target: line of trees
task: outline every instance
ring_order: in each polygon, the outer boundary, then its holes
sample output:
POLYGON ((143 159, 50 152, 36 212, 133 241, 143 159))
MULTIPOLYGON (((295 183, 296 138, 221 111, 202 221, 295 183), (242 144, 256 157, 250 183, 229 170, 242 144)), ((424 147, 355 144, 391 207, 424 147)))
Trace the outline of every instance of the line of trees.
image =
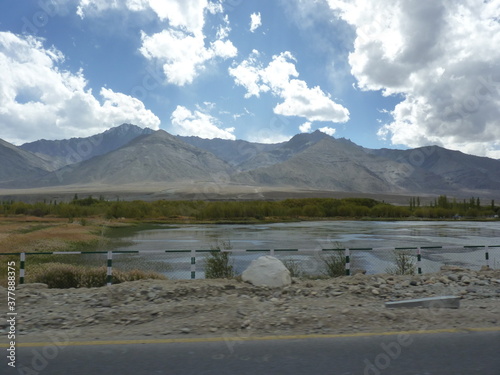
POLYGON ((451 199, 444 195, 440 195, 440 196, 431 201, 427 207, 421 207, 419 197, 414 197, 410 198, 409 205, 412 215, 419 217, 444 218, 473 217, 471 218, 493 216, 500 214, 500 207, 495 206, 495 201, 491 200, 488 204, 482 205, 479 197, 471 197, 468 199, 458 200, 455 198, 451 199))
POLYGON ((97 199, 91 196, 81 199, 76 195, 71 202, 44 201, 31 204, 18 201, 5 201, 0 203, 0 215, 15 215, 52 216, 70 218, 79 218, 97 216, 108 218, 156 219, 229 220, 239 220, 250 219, 254 220, 296 218, 390 218, 445 218, 462 217, 473 218, 497 215, 500 211, 493 201, 487 205, 482 205, 478 197, 458 202, 454 199, 450 200, 445 196, 440 196, 427 205, 421 205, 420 198, 411 198, 408 206, 398 206, 368 198, 347 198, 343 199, 321 198, 288 199, 280 201, 173 201, 161 200, 152 202, 138 201, 108 201, 101 197, 97 199))

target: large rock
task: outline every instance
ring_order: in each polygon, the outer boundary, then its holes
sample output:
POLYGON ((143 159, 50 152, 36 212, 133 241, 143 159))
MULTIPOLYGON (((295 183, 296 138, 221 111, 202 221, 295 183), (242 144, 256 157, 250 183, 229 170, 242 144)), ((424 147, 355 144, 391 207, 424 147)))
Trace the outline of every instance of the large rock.
POLYGON ((256 286, 279 287, 287 286, 291 284, 291 276, 289 271, 280 260, 271 256, 262 256, 255 260, 253 260, 249 267, 242 273, 242 280, 250 283, 256 286))

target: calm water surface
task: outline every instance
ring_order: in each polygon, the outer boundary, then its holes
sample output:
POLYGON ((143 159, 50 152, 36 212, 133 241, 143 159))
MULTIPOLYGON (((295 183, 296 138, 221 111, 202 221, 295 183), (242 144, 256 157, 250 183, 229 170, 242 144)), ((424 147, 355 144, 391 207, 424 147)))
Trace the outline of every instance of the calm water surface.
POLYGON ((424 222, 404 221, 390 222, 368 221, 321 221, 317 222, 282 223, 259 225, 189 225, 142 231, 127 239, 134 243, 125 250, 158 250, 191 249, 208 249, 219 240, 230 241, 233 249, 265 249, 288 248, 309 249, 332 248, 338 244, 342 247, 367 247, 374 248, 383 247, 428 246, 438 245, 449 246, 500 245, 500 222, 424 222))
MULTIPOLYGON (((444 264, 452 264, 478 269, 485 264, 485 249, 463 249, 464 246, 500 245, 500 222, 424 222, 404 221, 390 222, 368 221, 321 221, 315 222, 282 223, 251 225, 196 225, 166 226, 160 229, 142 231, 124 239, 131 242, 130 246, 124 247, 118 250, 134 250, 148 253, 116 255, 116 266, 121 267, 138 267, 163 273, 172 278, 191 278, 190 253, 165 253, 164 250, 192 250, 209 249, 220 241, 230 241, 232 250, 278 249, 291 249, 310 250, 302 252, 283 252, 275 253, 280 259, 297 261, 312 274, 321 274, 321 262, 318 258, 319 253, 309 251, 332 248, 384 248, 430 246, 453 246, 457 248, 426 250, 422 252, 422 264, 424 272, 435 272, 444 264)), ((394 253, 386 249, 369 251, 351 251, 352 268, 364 269, 370 274, 387 272, 388 267, 394 266, 394 253)), ((240 274, 252 260, 265 253, 240 253, 233 253, 235 270, 240 274)), ((206 254, 198 253, 196 263, 196 278, 204 278, 204 261, 206 254)), ((496 268, 500 268, 500 248, 490 249, 490 264, 496 268)))

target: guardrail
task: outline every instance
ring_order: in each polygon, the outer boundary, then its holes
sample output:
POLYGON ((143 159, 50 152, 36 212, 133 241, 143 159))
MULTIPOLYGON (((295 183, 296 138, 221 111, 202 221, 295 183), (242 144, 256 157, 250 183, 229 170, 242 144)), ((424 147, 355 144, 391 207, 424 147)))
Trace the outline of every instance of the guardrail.
MULTIPOLYGON (((138 263, 137 259, 142 257, 142 263, 149 264, 148 268, 158 262, 165 262, 164 256, 174 257, 174 261, 163 268, 173 269, 172 264, 177 264, 177 268, 182 268, 190 277, 169 277, 174 278, 191 279, 204 278, 204 262, 210 253, 229 252, 235 261, 242 263, 247 263, 261 254, 274 256, 282 260, 286 263, 292 261, 298 268, 302 268, 302 263, 308 263, 308 269, 303 273, 314 274, 320 274, 321 259, 327 259, 329 254, 336 253, 337 259, 341 258, 345 275, 349 276, 355 272, 372 273, 383 273, 390 264, 402 267, 398 262, 398 255, 411 266, 416 274, 436 272, 442 264, 463 266, 467 268, 500 268, 500 245, 470 245, 462 247, 448 246, 428 246, 385 248, 345 248, 315 249, 252 249, 240 250, 236 249, 218 250, 201 249, 128 251, 124 250, 114 251, 68 252, 61 251, 46 252, 0 253, 0 256, 20 256, 19 279, 19 284, 25 284, 27 258, 44 255, 49 256, 90 255, 106 255, 106 263, 107 267, 106 280, 107 286, 112 284, 114 261, 118 263, 119 268, 130 267, 130 264, 138 263), (135 256, 135 260, 124 261, 123 256, 135 256), (147 259, 148 255, 154 259, 147 259)), ((140 269, 139 266, 132 269, 140 269)), ((394 273, 398 271, 397 267, 394 273)))

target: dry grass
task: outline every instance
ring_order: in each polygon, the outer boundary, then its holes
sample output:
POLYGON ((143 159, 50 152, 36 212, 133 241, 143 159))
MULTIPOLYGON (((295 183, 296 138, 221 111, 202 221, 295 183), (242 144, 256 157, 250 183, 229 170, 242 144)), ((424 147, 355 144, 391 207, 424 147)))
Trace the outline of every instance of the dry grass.
MULTIPOLYGON (((106 267, 89 267, 58 263, 46 263, 37 265, 33 268, 27 278, 27 283, 42 283, 47 284, 49 288, 78 288, 82 287, 87 288, 106 286, 106 267)), ((133 281, 147 279, 157 279, 166 280, 166 277, 158 273, 138 270, 125 271, 113 270, 112 284, 116 284, 128 281, 133 281)))
POLYGON ((103 221, 87 219, 84 226, 78 219, 69 224, 68 219, 54 218, 20 217, 8 217, 6 218, 0 218, 0 253, 46 251, 56 251, 75 250, 75 244, 81 244, 86 243, 99 245, 100 241, 104 245, 108 240, 102 237, 103 221))

